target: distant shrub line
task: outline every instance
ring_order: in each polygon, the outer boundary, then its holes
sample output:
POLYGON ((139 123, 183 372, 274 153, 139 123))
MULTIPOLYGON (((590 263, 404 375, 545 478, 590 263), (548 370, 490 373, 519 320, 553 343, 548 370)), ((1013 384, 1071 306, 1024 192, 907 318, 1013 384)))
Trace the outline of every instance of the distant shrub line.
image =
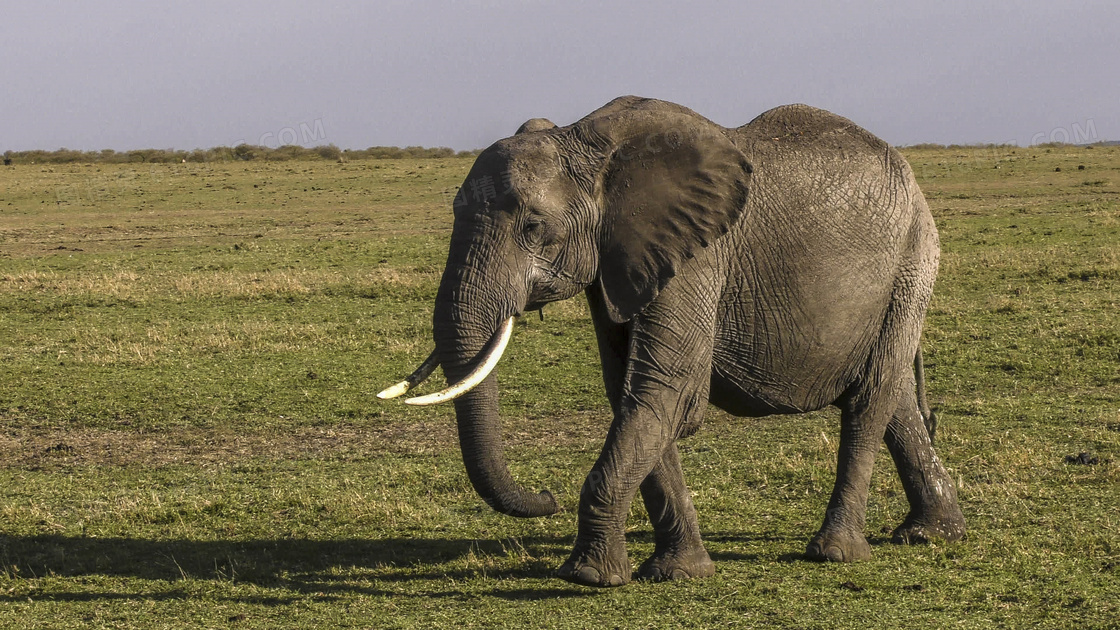
POLYGON ((928 150, 944 150, 983 149, 1004 150, 1050 148, 1086 148, 1119 146, 1120 141, 1100 141, 1083 145, 1063 142, 1051 142, 1022 146, 1014 144, 1002 143, 958 144, 951 144, 947 145, 934 143, 923 143, 911 145, 900 145, 899 149, 928 150))
POLYGON ((53 151, 38 150, 24 151, 7 151, 3 154, 4 164, 59 163, 99 163, 104 164, 137 163, 225 162, 230 161, 355 160, 384 159, 432 159, 476 156, 478 151, 456 151, 446 147, 414 147, 376 146, 361 150, 341 149, 333 144, 309 148, 295 145, 287 145, 273 148, 259 145, 240 144, 234 147, 218 147, 207 149, 184 150, 166 149, 146 149, 117 152, 111 149, 99 151, 80 151, 63 148, 53 151))
MULTIPOLYGON (((376 146, 361 150, 341 149, 333 144, 313 147, 290 145, 275 147, 241 144, 234 147, 216 147, 208 149, 183 150, 167 149, 149 149, 122 151, 107 149, 99 151, 81 151, 62 148, 55 150, 7 151, 2 154, 4 165, 40 163, 54 164, 67 163, 96 163, 109 164, 132 163, 158 163, 250 161, 337 160, 403 159, 431 159, 478 156, 480 150, 458 151, 445 147, 419 147, 376 146)), ((1015 145, 997 144, 967 145, 922 143, 899 148, 906 149, 1012 149, 1023 148, 1015 145)), ((1053 148, 1065 146, 1116 146, 1118 142, 1100 142, 1090 145, 1067 145, 1063 143, 1035 144, 1035 148, 1053 148)))

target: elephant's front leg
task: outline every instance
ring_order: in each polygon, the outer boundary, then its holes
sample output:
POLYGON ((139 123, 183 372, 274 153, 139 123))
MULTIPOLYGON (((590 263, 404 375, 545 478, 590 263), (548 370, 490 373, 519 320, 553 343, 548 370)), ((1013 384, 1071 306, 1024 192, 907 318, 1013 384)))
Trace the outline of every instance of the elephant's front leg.
POLYGON ((641 485, 641 493, 655 533, 655 553, 643 563, 638 572, 640 578, 655 580, 672 580, 714 576, 715 569, 700 537, 697 515, 684 479, 675 442, 671 442, 665 450, 662 459, 641 485))
MULTIPOLYGON (((631 571, 625 548, 624 526, 637 488, 646 481, 657 513, 651 515, 658 530, 692 510, 690 501, 685 508, 678 499, 687 495, 673 443, 682 426, 697 424, 706 406, 710 379, 714 308, 704 309, 704 300, 696 298, 687 305, 700 308, 681 319, 690 310, 679 302, 670 310, 653 305, 631 325, 624 379, 617 389, 614 419, 601 454, 581 490, 577 540, 572 555, 559 571, 562 578, 584 585, 613 586, 628 583, 631 571), (655 498, 658 492, 669 500, 655 498)), ((615 389, 608 383, 608 393, 615 389)))
MULTIPOLYGON (((697 516, 684 481, 674 437, 667 437, 662 455, 639 486, 655 532, 656 552, 640 567, 639 576, 646 579, 663 580, 710 576, 714 574, 714 566, 700 539, 697 516)), ((624 493, 614 497, 611 491, 612 482, 601 476, 597 465, 586 482, 582 493, 577 543, 570 559, 561 569, 561 577, 577 583, 595 586, 620 586, 630 580, 630 566, 625 549, 624 526, 634 492, 630 484, 623 484, 624 493)), ((647 469, 646 461, 636 460, 630 463, 639 471, 647 469)))
POLYGON ((618 416, 612 426, 602 452, 581 489, 577 537, 572 554, 559 571, 560 577, 572 582, 592 586, 622 586, 631 580, 631 566, 626 552, 624 530, 631 503, 640 484, 650 473, 661 458, 661 453, 670 438, 663 423, 651 413, 639 411, 618 416))

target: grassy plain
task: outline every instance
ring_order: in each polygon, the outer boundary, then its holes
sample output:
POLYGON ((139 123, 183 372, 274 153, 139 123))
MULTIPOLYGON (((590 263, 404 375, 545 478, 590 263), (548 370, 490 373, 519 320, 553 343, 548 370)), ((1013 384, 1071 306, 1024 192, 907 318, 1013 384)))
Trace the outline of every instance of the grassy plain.
MULTIPOLYGON (((430 311, 450 231, 450 199, 472 160, 18 166, 0 169, 0 627, 387 627, 617 627, 960 628, 1013 627, 1119 627, 1120 590, 1120 148, 926 148, 906 150, 933 209, 943 240, 942 270, 924 339, 931 399, 941 415, 938 451, 957 480, 970 534, 965 542, 901 548, 886 541, 907 508, 885 448, 878 459, 868 512, 874 559, 850 566, 808 563, 800 555, 823 515, 834 474, 838 429, 836 412, 740 421, 711 409, 701 433, 682 443, 682 456, 717 575, 708 580, 589 591, 553 578, 574 537, 578 490, 609 424, 586 307, 575 299, 520 323, 500 373, 508 454, 519 481, 555 492, 567 511, 548 519, 516 520, 493 513, 473 494, 459 460, 450 407, 418 409, 378 401, 372 394, 405 374, 430 351, 430 311), (1067 464, 1066 455, 1096 456, 1096 464, 1067 464)), ((653 550, 648 522, 638 501, 632 512, 629 550, 635 565, 653 550)))

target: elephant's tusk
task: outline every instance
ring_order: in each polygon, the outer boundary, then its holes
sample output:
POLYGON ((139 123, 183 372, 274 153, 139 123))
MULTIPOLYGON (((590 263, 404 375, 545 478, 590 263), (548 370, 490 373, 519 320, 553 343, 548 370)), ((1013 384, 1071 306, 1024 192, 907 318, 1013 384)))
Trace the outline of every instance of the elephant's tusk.
POLYGON ((510 317, 502 325, 492 338, 483 351, 483 357, 479 364, 464 378, 460 381, 439 392, 423 396, 411 398, 404 401, 406 404, 423 406, 436 404, 452 400, 468 392, 487 378, 501 358, 511 337, 514 324, 514 317, 510 317))
POLYGON ((404 380, 378 393, 377 397, 381 399, 390 399, 398 397, 404 394, 427 379, 439 364, 436 352, 433 351, 417 369, 404 380))

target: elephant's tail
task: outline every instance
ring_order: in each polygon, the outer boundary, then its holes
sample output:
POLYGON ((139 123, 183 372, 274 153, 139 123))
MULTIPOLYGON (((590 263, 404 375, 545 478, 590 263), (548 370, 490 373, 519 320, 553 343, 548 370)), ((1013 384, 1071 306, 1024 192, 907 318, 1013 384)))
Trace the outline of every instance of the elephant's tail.
POLYGON ((937 426, 937 416, 929 406, 926 394, 926 384, 924 374, 924 369, 923 356, 920 347, 919 347, 915 356, 914 363, 914 370, 916 385, 916 390, 919 412, 922 417, 930 439, 933 444, 937 426))

